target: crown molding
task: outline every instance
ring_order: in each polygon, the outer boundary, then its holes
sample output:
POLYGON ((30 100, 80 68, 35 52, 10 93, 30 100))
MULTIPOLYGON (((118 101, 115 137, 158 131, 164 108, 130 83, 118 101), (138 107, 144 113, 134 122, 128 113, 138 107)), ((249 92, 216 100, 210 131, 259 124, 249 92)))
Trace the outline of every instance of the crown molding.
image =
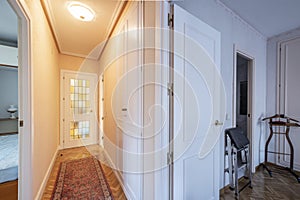
POLYGON ((215 0, 215 2, 229 13, 232 17, 233 18, 239 21, 243 24, 249 29, 252 31, 258 36, 262 39, 266 41, 267 41, 267 37, 265 36, 259 31, 246 21, 239 15, 236 12, 229 8, 229 7, 219 0, 215 0))

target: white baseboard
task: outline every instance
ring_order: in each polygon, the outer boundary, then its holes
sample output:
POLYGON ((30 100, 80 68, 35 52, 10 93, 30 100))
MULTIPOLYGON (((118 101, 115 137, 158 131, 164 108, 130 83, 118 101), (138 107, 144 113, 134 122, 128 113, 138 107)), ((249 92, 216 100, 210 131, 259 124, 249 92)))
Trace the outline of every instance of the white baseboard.
POLYGON ((56 157, 59 150, 60 150, 60 146, 58 146, 53 156, 47 171, 42 182, 40 187, 35 198, 35 200, 39 200, 42 199, 43 194, 48 181, 50 175, 55 162, 56 157))
POLYGON ((132 197, 131 192, 128 191, 125 186, 123 181, 123 177, 121 173, 117 170, 116 171, 116 167, 115 165, 112 161, 111 158, 105 149, 103 147, 104 153, 105 155, 108 160, 111 167, 121 186, 124 192, 127 199, 130 199, 127 197, 131 197, 131 195, 132 197))

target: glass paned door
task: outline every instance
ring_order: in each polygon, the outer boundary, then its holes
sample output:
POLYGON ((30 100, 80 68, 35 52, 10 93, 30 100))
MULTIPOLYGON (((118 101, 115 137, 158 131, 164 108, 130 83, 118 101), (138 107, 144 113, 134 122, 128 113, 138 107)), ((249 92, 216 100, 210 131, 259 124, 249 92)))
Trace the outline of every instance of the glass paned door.
POLYGON ((97 76, 93 74, 81 73, 67 71, 63 71, 62 73, 63 93, 62 91, 63 101, 63 114, 62 119, 63 127, 63 131, 61 142, 63 143, 63 147, 66 148, 81 146, 85 145, 96 144, 97 142, 96 124, 97 120, 97 107, 95 103, 95 98, 97 98, 97 87, 96 89, 97 76))

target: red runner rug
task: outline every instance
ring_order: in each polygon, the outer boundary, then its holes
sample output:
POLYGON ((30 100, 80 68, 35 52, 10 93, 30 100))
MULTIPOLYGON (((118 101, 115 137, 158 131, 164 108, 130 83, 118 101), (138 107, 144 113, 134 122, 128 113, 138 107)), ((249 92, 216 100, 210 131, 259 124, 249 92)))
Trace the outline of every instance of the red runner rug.
POLYGON ((99 161, 93 157, 88 157, 86 158, 62 162, 60 168, 54 189, 51 200, 58 200, 77 199, 113 200, 112 194, 106 179, 99 161))

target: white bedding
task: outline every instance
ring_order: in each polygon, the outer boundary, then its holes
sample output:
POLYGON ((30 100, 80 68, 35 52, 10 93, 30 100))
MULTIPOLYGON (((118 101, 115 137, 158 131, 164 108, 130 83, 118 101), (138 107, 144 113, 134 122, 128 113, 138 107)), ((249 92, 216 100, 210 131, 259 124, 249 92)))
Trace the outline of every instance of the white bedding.
POLYGON ((15 134, 14 135, 10 135, 0 136, 0 183, 8 181, 15 180, 18 178, 18 159, 19 161, 18 154, 18 136, 19 135, 15 134))

